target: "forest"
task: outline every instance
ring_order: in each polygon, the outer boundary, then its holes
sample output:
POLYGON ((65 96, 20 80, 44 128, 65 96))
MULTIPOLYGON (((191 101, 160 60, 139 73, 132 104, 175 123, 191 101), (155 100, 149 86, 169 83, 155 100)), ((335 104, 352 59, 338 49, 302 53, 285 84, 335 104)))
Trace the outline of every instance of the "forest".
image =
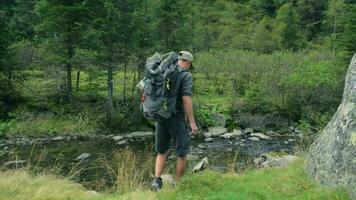
MULTIPOLYGON (((335 111, 341 100, 345 73, 349 62, 356 48, 356 4, 351 0, 331 0, 327 1, 309 0, 209 0, 203 1, 141 0, 2 0, 0 12, 0 83, 0 134, 4 135, 79 134, 134 130, 153 126, 142 117, 140 109, 140 95, 134 86, 145 76, 145 60, 155 52, 165 53, 172 51, 188 50, 194 54, 194 106, 199 126, 204 129, 214 124, 211 112, 223 113, 233 118, 244 112, 255 114, 271 113, 285 117, 302 125, 323 127, 335 111)), ((226 126, 233 128, 239 125, 231 119, 226 126)))
MULTIPOLYGON (((354 159, 356 136, 354 123, 355 107, 354 83, 356 51, 356 0, 97 0, 0 0, 0 199, 22 200, 59 199, 98 199, 255 199, 346 200, 355 195, 354 159), (192 52, 194 69, 190 71, 193 78, 193 111, 199 131, 197 136, 186 136, 190 150, 186 157, 188 164, 182 182, 167 184, 157 193, 149 191, 151 178, 158 179, 153 175, 155 152, 153 143, 155 124, 143 116, 140 90, 135 87, 146 75, 146 59, 157 52, 162 54, 183 51, 192 52), (307 156, 307 151, 314 148, 316 157, 307 156), (316 179, 326 177, 331 179, 318 181, 326 186, 317 183, 316 179), (321 144, 314 143, 326 135, 321 144), (348 75, 345 79, 352 56, 348 75)), ((166 156, 165 175, 175 173, 175 151, 166 156)))

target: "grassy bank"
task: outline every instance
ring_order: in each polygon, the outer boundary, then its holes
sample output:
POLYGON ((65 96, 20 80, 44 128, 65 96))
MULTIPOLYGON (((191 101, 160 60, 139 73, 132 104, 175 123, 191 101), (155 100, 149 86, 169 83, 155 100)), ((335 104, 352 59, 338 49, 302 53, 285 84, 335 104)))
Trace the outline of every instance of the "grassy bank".
POLYGON ((38 175, 34 176, 30 175, 24 171, 15 171, 1 172, 0 189, 0 199, 11 200, 29 199, 29 200, 52 199, 60 200, 77 199, 114 200, 119 199, 201 199, 206 199, 233 200, 231 199, 248 200, 254 199, 267 200, 291 199, 298 200, 348 200, 349 198, 345 190, 341 188, 334 189, 321 186, 310 179, 308 177, 303 168, 303 162, 299 161, 285 168, 275 168, 251 171, 244 174, 224 174, 208 171, 196 175, 186 176, 180 184, 175 188, 165 186, 161 192, 155 193, 148 190, 141 189, 136 191, 122 194, 118 193, 109 194, 103 193, 96 195, 86 191, 79 185, 64 179, 46 175, 38 175))

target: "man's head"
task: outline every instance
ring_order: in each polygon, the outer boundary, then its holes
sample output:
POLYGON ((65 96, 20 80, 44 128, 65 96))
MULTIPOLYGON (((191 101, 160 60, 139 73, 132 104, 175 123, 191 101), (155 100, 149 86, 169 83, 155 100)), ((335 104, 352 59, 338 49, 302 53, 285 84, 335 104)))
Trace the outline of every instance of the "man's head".
POLYGON ((180 67, 187 69, 193 69, 192 60, 193 62, 193 56, 190 52, 186 51, 180 51, 178 54, 178 63, 180 67))

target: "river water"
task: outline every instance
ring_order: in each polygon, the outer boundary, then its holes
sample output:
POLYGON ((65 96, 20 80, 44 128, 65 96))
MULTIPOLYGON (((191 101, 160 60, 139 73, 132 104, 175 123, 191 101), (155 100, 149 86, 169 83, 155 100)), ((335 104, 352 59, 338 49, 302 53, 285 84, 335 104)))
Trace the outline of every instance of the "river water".
MULTIPOLYGON (((7 145, 4 149, 0 151, 0 165, 2 169, 27 167, 34 171, 39 172, 47 171, 68 177, 83 184, 87 189, 101 190, 105 190, 115 185, 116 177, 110 171, 115 168, 117 163, 121 160, 120 154, 123 150, 128 149, 133 152, 137 160, 137 169, 147 167, 152 175, 154 163, 154 137, 128 140, 126 144, 120 145, 111 138, 102 138, 88 138, 66 139, 59 141, 43 143, 37 143, 35 142, 31 145, 7 145), (81 160, 76 158, 84 153, 90 156, 81 160), (10 162, 12 161, 21 161, 19 162, 10 162), (141 166, 144 164, 149 166, 141 166)), ((218 171, 225 171, 233 168, 238 171, 248 167, 253 166, 253 159, 264 153, 273 152, 284 152, 292 155, 294 148, 294 142, 295 138, 278 136, 267 140, 252 141, 245 137, 241 137, 233 139, 214 138, 212 142, 205 142, 203 138, 193 139, 188 164, 188 173, 202 158, 207 157, 210 163, 210 169, 218 171)), ((172 150, 166 166, 165 173, 174 174, 174 167, 175 161, 174 150, 172 150)), ((148 183, 151 175, 146 175, 147 183, 148 183)))

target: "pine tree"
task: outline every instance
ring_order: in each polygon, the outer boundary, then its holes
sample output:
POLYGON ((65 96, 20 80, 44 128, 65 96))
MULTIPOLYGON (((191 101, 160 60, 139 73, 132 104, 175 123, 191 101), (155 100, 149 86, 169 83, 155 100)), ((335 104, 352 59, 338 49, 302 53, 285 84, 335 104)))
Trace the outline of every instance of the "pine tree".
POLYGON ((160 41, 159 48, 160 50, 165 52, 174 50, 177 51, 182 49, 186 49, 191 39, 189 32, 189 24, 188 17, 190 6, 190 1, 186 0, 179 1, 173 0, 160 0, 157 10, 157 17, 156 15, 157 23, 156 34, 158 38, 156 38, 160 41))
POLYGON ((300 32, 299 33, 300 29, 298 22, 299 22, 299 17, 296 11, 290 3, 286 3, 277 11, 276 22, 276 26, 275 33, 278 38, 279 42, 279 43, 283 49, 291 49, 295 50, 299 48, 303 43, 303 41, 300 32))
POLYGON ((40 22, 36 27, 37 34, 51 42, 51 49, 54 49, 54 52, 58 54, 61 58, 65 58, 63 62, 65 62, 66 74, 66 91, 67 99, 70 100, 72 96, 72 82, 71 78, 73 65, 72 66, 73 58, 75 55, 75 49, 79 47, 82 38, 83 30, 82 25, 83 17, 85 17, 84 12, 84 0, 75 0, 71 1, 63 0, 39 0, 36 5, 36 12, 40 20, 40 22))
POLYGON ((297 3, 296 8, 298 13, 300 17, 301 27, 304 31, 306 36, 309 41, 314 39, 318 37, 322 30, 322 24, 325 10, 327 9, 327 1, 323 0, 298 0, 297 3))

